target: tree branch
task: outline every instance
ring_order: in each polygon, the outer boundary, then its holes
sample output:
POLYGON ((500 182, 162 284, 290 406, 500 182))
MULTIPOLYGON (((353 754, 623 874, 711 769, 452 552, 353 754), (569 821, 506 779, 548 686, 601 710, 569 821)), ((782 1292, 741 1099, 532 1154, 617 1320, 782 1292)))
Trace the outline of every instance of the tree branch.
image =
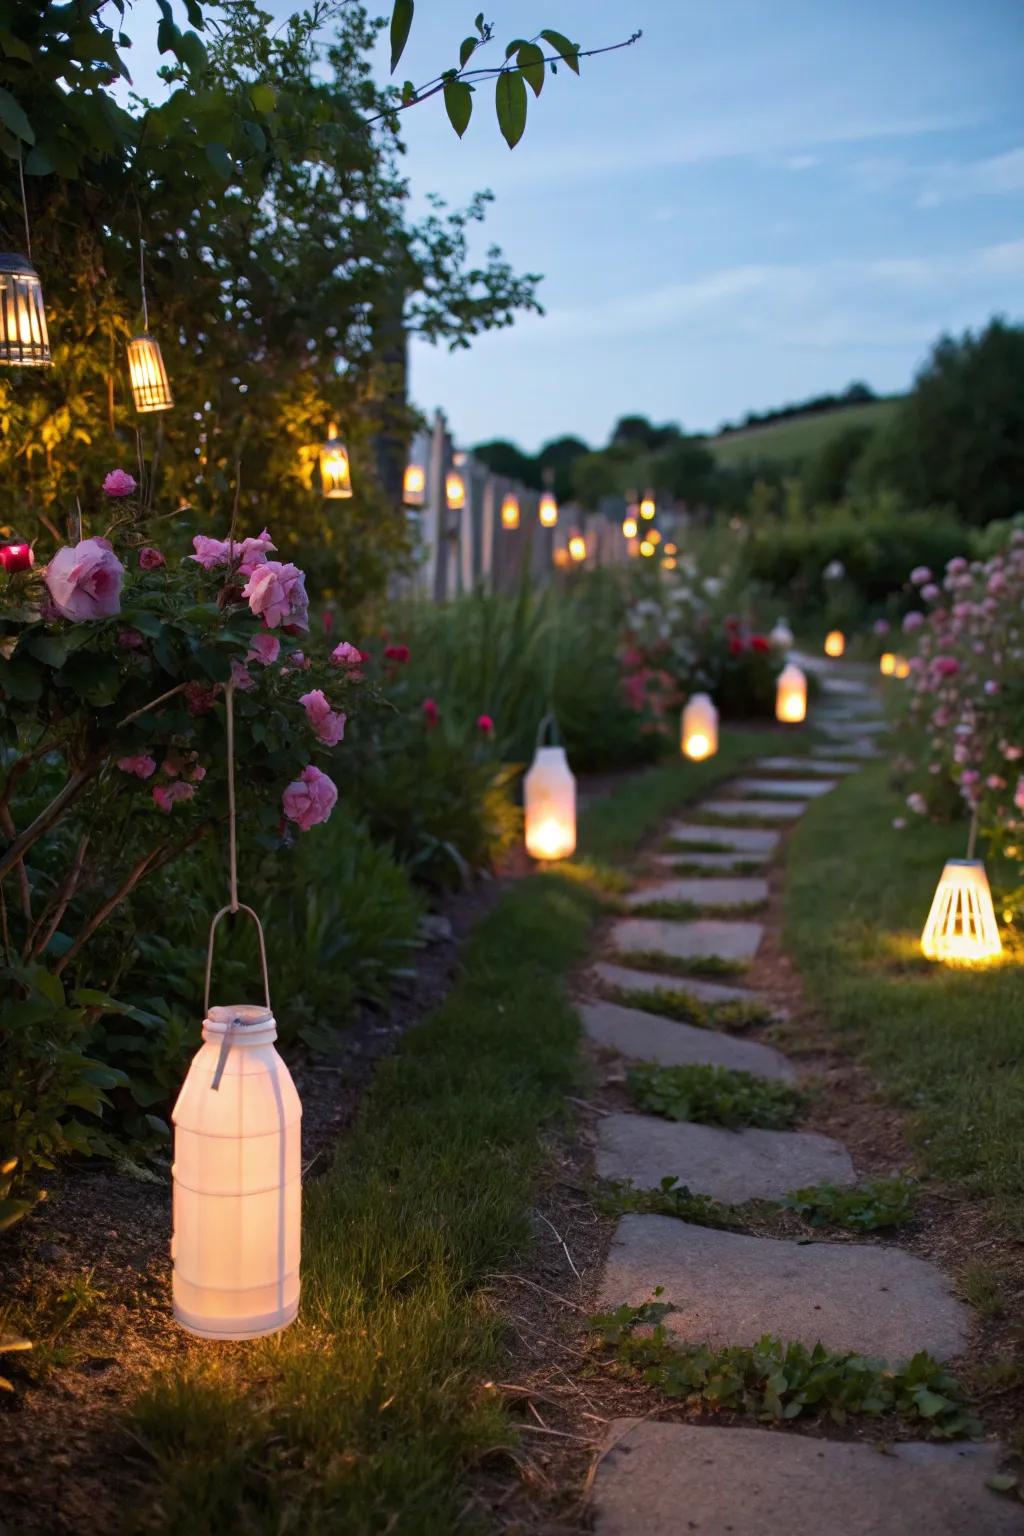
POLYGON ((55 897, 56 905, 52 918, 47 922, 49 903, 41 916, 26 946, 25 955, 26 960, 34 960, 45 950, 53 937, 77 888, 91 834, 87 833, 81 839, 71 867, 55 897), (38 935, 46 922, 46 930, 41 939, 38 935))

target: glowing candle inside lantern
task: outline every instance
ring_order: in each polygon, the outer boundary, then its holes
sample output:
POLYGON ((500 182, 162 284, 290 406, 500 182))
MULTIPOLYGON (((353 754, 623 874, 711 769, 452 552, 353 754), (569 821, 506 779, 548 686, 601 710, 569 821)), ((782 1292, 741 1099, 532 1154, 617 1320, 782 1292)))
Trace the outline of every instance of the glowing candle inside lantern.
POLYGON ((1000 956, 1002 949, 989 885, 983 861, 970 859, 951 859, 945 864, 921 938, 922 952, 927 958, 949 963, 982 963, 1000 956))
POLYGON ((655 545, 645 538, 640 543, 639 548, 641 556, 650 557, 654 555, 655 551, 655 545))
POLYGON ((718 711, 708 694, 702 692, 694 695, 689 699, 682 713, 681 726, 681 750, 686 757, 696 761, 705 759, 715 754, 718 747, 718 711))
POLYGON ((146 333, 131 339, 127 345, 129 378, 136 410, 141 413, 162 411, 173 408, 173 399, 159 343, 146 333))
POLYGON ((845 638, 842 632, 837 629, 829 632, 825 639, 824 646, 825 653, 832 658, 841 658, 845 650, 845 638))
POLYGON ((891 676, 895 674, 897 658, 893 653, 886 652, 881 655, 879 664, 881 674, 885 676, 891 676))
POLYGON ((524 781, 525 840, 527 852, 537 860, 550 861, 567 857, 574 851, 576 842, 576 781, 569 767, 564 748, 557 746, 540 746, 524 781))
POLYGON ((910 672, 910 665, 908 659, 897 654, 894 661, 893 675, 898 679, 904 679, 908 677, 910 672))
POLYGON ((671 571, 677 569, 678 561, 675 556, 666 556, 662 563, 663 569, 671 571))
POLYGON ((320 452, 319 463, 323 495, 325 499, 344 499, 353 496, 349 455, 345 443, 338 437, 338 427, 332 423, 329 430, 328 440, 323 445, 320 452))
POLYGON ((639 506, 640 517, 645 520, 650 520, 654 518, 656 510, 656 505, 653 492, 648 491, 641 500, 639 506))
POLYGON ((456 471, 450 471, 446 477, 446 496, 448 508, 452 510, 459 510, 464 506, 466 494, 464 478, 456 471))
POLYGON ((541 495, 538 511, 539 522, 543 526, 549 528, 556 527, 558 520, 558 506, 555 496, 549 490, 541 495))
POLYGON ((776 719, 784 723, 800 723, 806 718, 807 702, 807 680, 801 669, 791 662, 781 672, 777 681, 776 704, 776 719))
POLYGON ((425 469, 422 465, 415 463, 409 463, 404 471, 403 484, 403 500, 406 505, 412 507, 422 506, 425 500, 426 484, 426 474, 425 469))
POLYGON ((627 516, 622 523, 622 533, 627 540, 635 539, 638 529, 637 520, 632 516, 627 516))
POLYGON ((245 1339, 275 1332, 294 1320, 299 1302, 301 1167, 300 1140, 301 1104, 288 1070, 274 1047, 277 1025, 268 1007, 241 1005, 210 1008, 203 1024, 203 1044, 193 1060, 173 1111, 174 1132, 172 1261, 174 1317, 185 1329, 209 1339, 245 1339))
POLYGON ((501 523, 503 528, 507 530, 514 530, 519 527, 520 517, 520 505, 516 496, 510 493, 504 497, 501 507, 501 523))
POLYGON ((568 548, 571 559, 576 562, 581 562, 586 559, 587 552, 586 539, 581 535, 574 535, 569 539, 568 548))

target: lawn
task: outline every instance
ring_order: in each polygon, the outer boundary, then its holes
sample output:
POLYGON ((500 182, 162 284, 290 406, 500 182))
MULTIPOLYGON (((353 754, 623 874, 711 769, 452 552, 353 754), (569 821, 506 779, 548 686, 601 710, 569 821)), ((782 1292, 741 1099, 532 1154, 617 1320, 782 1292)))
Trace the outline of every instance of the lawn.
POLYGON ((766 461, 790 464, 807 459, 832 437, 852 427, 880 427, 891 417, 899 401, 893 397, 785 419, 763 426, 710 439, 707 444, 720 468, 733 468, 749 462, 766 461))
POLYGON ((1024 971, 1018 958, 980 969, 942 967, 923 960, 917 943, 945 857, 963 855, 965 830, 916 822, 900 833, 890 823, 903 808, 888 788, 881 764, 849 780, 809 810, 789 843, 785 904, 786 937, 813 995, 834 1027, 863 1055, 894 1102, 908 1110, 924 1166, 992 1203, 993 1214, 1013 1235, 1024 1236, 1024 971))

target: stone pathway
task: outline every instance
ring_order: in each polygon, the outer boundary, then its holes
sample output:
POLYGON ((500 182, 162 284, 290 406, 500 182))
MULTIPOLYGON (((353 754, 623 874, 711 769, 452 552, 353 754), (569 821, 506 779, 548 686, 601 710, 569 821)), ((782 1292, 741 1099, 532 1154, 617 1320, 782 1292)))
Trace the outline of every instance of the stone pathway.
MULTIPOLYGON (((805 755, 770 756, 696 806, 692 820, 670 824, 664 845, 622 903, 626 914, 611 923, 608 952, 588 971, 580 1013, 585 1031, 617 1076, 631 1060, 674 1066, 701 1064, 737 1069, 780 1084, 794 1081, 798 1072, 782 1053, 757 1039, 681 1022, 635 1005, 644 993, 681 992, 707 1005, 747 1002, 779 1016, 755 989, 762 924, 745 916, 768 897, 764 869, 779 849, 780 831, 750 822, 789 824, 879 750, 875 740, 884 729, 873 687, 846 663, 837 668, 804 658, 821 680, 821 697, 812 722, 828 740, 805 755), (686 972, 737 967, 737 985, 686 972), (679 904, 679 918, 641 915, 654 904, 679 904)), ((993 1445, 899 1443, 882 1455, 871 1445, 765 1428, 712 1427, 647 1418, 612 1422, 594 1473, 592 1506, 597 1536, 767 1536, 905 1536, 920 1526, 932 1536, 1006 1536, 1024 1525, 1019 1507, 985 1488, 1000 1461, 993 1445)), ((600 1282, 597 1306, 640 1305, 660 1289, 666 1333, 681 1344, 752 1346, 764 1334, 901 1363, 921 1349, 947 1360, 965 1347, 969 1314, 939 1269, 890 1243, 866 1240, 782 1240, 698 1225, 671 1216, 629 1213, 620 1217, 600 1282)), ((655 1191, 671 1175, 693 1192, 726 1202, 781 1198, 792 1189, 822 1182, 849 1186, 858 1177, 847 1149, 829 1137, 803 1131, 733 1130, 618 1111, 596 1122, 598 1176, 655 1191)))

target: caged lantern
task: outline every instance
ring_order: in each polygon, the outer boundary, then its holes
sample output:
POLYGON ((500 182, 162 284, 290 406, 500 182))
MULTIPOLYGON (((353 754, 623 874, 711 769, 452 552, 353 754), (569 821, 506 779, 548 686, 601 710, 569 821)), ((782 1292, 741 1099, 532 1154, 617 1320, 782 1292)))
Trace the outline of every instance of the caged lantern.
POLYGON ((541 527, 552 528, 558 524, 558 503, 552 491, 544 491, 539 499, 538 516, 541 527))
POLYGON ((465 482, 462 475, 457 470, 452 470, 447 473, 445 482, 447 506, 450 511, 460 510, 465 506, 466 493, 465 482))
POLYGON ((718 748, 718 712, 709 695, 702 692, 694 695, 689 699, 682 713, 681 724, 681 752, 688 758, 695 761, 701 761, 714 755, 718 748))
POLYGON ((576 844, 576 780, 570 769, 563 745, 543 745, 546 727, 554 725, 549 715, 541 724, 534 759, 524 779, 524 814, 526 850, 531 857, 544 861, 558 860, 573 854, 576 844))
POLYGON ((174 402, 159 343, 150 335, 144 332, 132 338, 126 348, 130 383, 135 409, 141 414, 163 411, 173 408, 174 402))
POLYGON ((807 705, 807 680, 803 671, 793 663, 788 663, 778 676, 776 695, 776 717, 779 722, 793 724, 802 723, 806 719, 807 705))
POLYGON ((571 560, 577 563, 585 561, 587 554, 587 545, 585 537, 580 534, 575 534, 568 540, 568 549, 571 560))
POLYGON ((276 1024, 271 1008, 262 928, 252 908, 238 906, 257 923, 263 972, 265 1005, 210 1006, 210 979, 216 926, 229 907, 222 908, 212 922, 208 949, 202 1046, 194 1057, 173 1111, 173 1304, 175 1319, 187 1330, 206 1339, 249 1339, 277 1332, 293 1321, 300 1301, 301 1103, 288 1070, 275 1048, 276 1024))
POLYGON ((410 462, 405 469, 403 477, 403 501, 405 506, 415 508, 424 506, 426 490, 426 472, 424 466, 418 463, 410 462))
POLYGON ((827 634, 824 644, 825 654, 831 658, 839 658, 843 656, 846 644, 845 637, 841 630, 832 630, 827 634))
POLYGON ((509 531, 518 530, 520 523, 520 504, 518 498, 512 493, 507 493, 503 498, 500 515, 502 528, 509 531))
POLYGON ((339 428, 332 422, 329 429, 328 438, 320 448, 319 463, 322 491, 324 499, 347 499, 353 495, 349 454, 345 443, 339 436, 339 428))
POLYGON ((52 361, 41 282, 37 273, 29 260, 14 253, 0 253, 0 364, 19 367, 43 367, 52 365, 52 361))
POLYGON ((980 859, 949 859, 944 867, 921 938, 921 949, 926 958, 947 963, 983 963, 1001 956, 1002 949, 988 880, 984 864, 980 859))

